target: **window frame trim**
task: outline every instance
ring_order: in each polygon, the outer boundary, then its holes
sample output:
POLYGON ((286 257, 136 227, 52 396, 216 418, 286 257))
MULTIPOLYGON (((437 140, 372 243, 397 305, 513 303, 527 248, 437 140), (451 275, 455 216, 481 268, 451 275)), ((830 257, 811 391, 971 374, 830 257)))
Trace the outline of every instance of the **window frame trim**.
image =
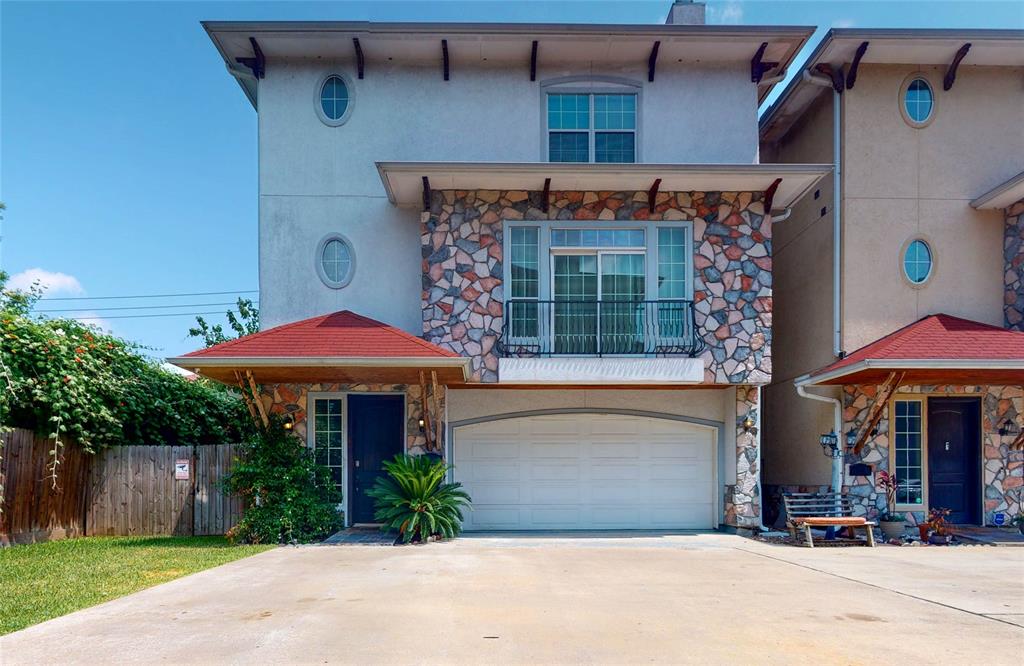
POLYGON ((898 94, 898 106, 901 116, 906 124, 913 129, 922 129, 930 125, 934 120, 937 114, 938 106, 938 97, 934 83, 924 71, 917 70, 908 74, 901 83, 898 94), (930 114, 924 121, 918 121, 911 117, 906 108, 906 96, 910 86, 917 79, 923 80, 928 86, 931 91, 932 103, 930 114))
POLYGON ((888 406, 888 433, 889 439, 888 470, 891 475, 896 473, 896 439, 895 421, 896 417, 895 404, 901 401, 919 402, 921 406, 921 464, 922 504, 896 503, 894 509, 897 513, 906 512, 923 512, 926 516, 929 511, 929 495, 928 491, 930 475, 928 467, 928 396, 918 393, 894 393, 890 398, 888 406))
POLYGON ((331 289, 338 290, 347 287, 354 277, 357 266, 356 254, 352 243, 347 237, 339 232, 330 232, 321 238, 317 245, 314 255, 315 269, 318 276, 325 286, 331 289), (333 280, 327 275, 323 265, 323 253, 327 244, 333 240, 337 240, 343 243, 348 249, 350 261, 350 267, 345 279, 338 281, 333 280))
POLYGON ((931 238, 922 234, 914 234, 907 239, 901 246, 897 259, 899 273, 904 283, 913 289, 924 289, 931 283, 938 269, 938 264, 935 249, 935 245, 931 238), (916 241, 920 241, 925 244, 929 253, 930 263, 929 271, 925 279, 920 282, 914 282, 907 273, 906 268, 906 255, 910 247, 916 241))
POLYGON ((321 122, 329 127, 337 127, 346 123, 350 118, 354 105, 356 96, 354 90, 351 78, 346 74, 340 71, 329 71, 318 78, 318 82, 315 88, 314 93, 315 109, 317 116, 321 122), (344 113, 337 119, 332 119, 324 113, 322 102, 322 92, 324 84, 332 77, 336 77, 342 80, 345 85, 348 92, 348 102, 344 113))
MULTIPOLYGON (((589 115, 589 127, 586 131, 588 138, 588 161, 576 163, 570 162, 559 162, 554 164, 596 164, 596 134, 598 130, 594 127, 594 113, 593 94, 632 94, 636 96, 636 127, 632 130, 600 130, 611 132, 619 131, 626 132, 632 131, 634 135, 634 163, 642 163, 642 127, 643 85, 641 81, 622 77, 585 75, 559 77, 542 81, 540 85, 540 130, 542 139, 540 149, 540 161, 550 163, 549 148, 551 131, 548 126, 547 107, 547 99, 549 94, 585 94, 590 96, 589 115)), ((582 133, 584 130, 554 130, 559 131, 582 133)), ((606 163, 610 164, 626 164, 624 163, 606 163)))

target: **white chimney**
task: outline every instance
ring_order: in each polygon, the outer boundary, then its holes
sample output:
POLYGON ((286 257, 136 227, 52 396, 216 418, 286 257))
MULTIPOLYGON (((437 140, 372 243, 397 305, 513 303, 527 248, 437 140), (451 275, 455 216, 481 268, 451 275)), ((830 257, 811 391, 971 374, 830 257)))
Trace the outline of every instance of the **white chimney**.
POLYGON ((665 22, 666 24, 685 25, 705 25, 705 4, 701 2, 695 2, 692 0, 676 0, 671 7, 665 22))

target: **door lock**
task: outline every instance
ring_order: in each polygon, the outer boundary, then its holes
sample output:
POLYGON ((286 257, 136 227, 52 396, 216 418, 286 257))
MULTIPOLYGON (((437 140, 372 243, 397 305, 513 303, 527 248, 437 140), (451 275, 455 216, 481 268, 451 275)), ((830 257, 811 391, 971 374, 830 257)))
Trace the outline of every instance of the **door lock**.
POLYGON ((947 441, 945 443, 945 451, 950 451, 950 443, 951 442, 947 441))
MULTIPOLYGON (((358 459, 354 461, 354 464, 356 468, 360 467, 360 462, 358 459)), ((947 451, 948 449, 948 442, 947 444, 947 451)))

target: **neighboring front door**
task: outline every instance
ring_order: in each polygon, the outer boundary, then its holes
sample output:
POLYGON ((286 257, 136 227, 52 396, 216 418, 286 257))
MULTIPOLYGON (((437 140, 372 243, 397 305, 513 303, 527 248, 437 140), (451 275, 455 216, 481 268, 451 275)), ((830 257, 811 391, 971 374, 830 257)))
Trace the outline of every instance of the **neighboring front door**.
POLYGON ((980 460, 980 401, 972 398, 929 398, 928 403, 928 503, 931 508, 949 508, 952 513, 947 520, 956 524, 978 524, 981 499, 979 494, 980 460))
POLYGON ((374 500, 365 494, 383 472, 383 462, 404 451, 404 399, 402 395, 360 395, 350 394, 348 398, 349 470, 350 487, 348 504, 350 513, 348 524, 374 522, 374 500))

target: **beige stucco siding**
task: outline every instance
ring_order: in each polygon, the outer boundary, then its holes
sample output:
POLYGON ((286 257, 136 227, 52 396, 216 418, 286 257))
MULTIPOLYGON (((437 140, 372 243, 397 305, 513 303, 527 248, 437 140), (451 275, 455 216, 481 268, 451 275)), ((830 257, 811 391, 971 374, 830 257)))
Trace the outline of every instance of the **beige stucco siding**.
POLYGON ((1019 171, 1024 147, 1024 69, 962 66, 951 91, 942 90, 943 69, 934 67, 862 65, 855 88, 844 93, 844 182, 843 346, 847 353, 931 313, 942 312, 997 325, 1002 325, 1002 224, 998 214, 971 209, 968 202, 1019 171), (900 89, 909 74, 921 72, 931 84, 937 100, 931 123, 919 130, 906 124, 900 111, 900 89), (904 245, 917 236, 925 239, 932 247, 935 260, 934 274, 924 286, 913 286, 903 278, 900 258, 904 245))
MULTIPOLYGON (((764 390, 763 475, 766 484, 807 483, 810 478, 815 483, 828 483, 829 462, 814 450, 817 445, 806 434, 827 431, 832 417, 830 407, 798 397, 791 380, 807 371, 831 362, 833 342, 832 266, 833 248, 833 179, 822 179, 816 186, 817 198, 811 193, 796 205, 790 218, 775 225, 773 250, 774 290, 773 340, 778 354, 773 364, 773 383, 764 390)), ((832 94, 823 93, 795 128, 778 145, 763 148, 762 159, 780 163, 833 163, 833 113, 832 94)))

